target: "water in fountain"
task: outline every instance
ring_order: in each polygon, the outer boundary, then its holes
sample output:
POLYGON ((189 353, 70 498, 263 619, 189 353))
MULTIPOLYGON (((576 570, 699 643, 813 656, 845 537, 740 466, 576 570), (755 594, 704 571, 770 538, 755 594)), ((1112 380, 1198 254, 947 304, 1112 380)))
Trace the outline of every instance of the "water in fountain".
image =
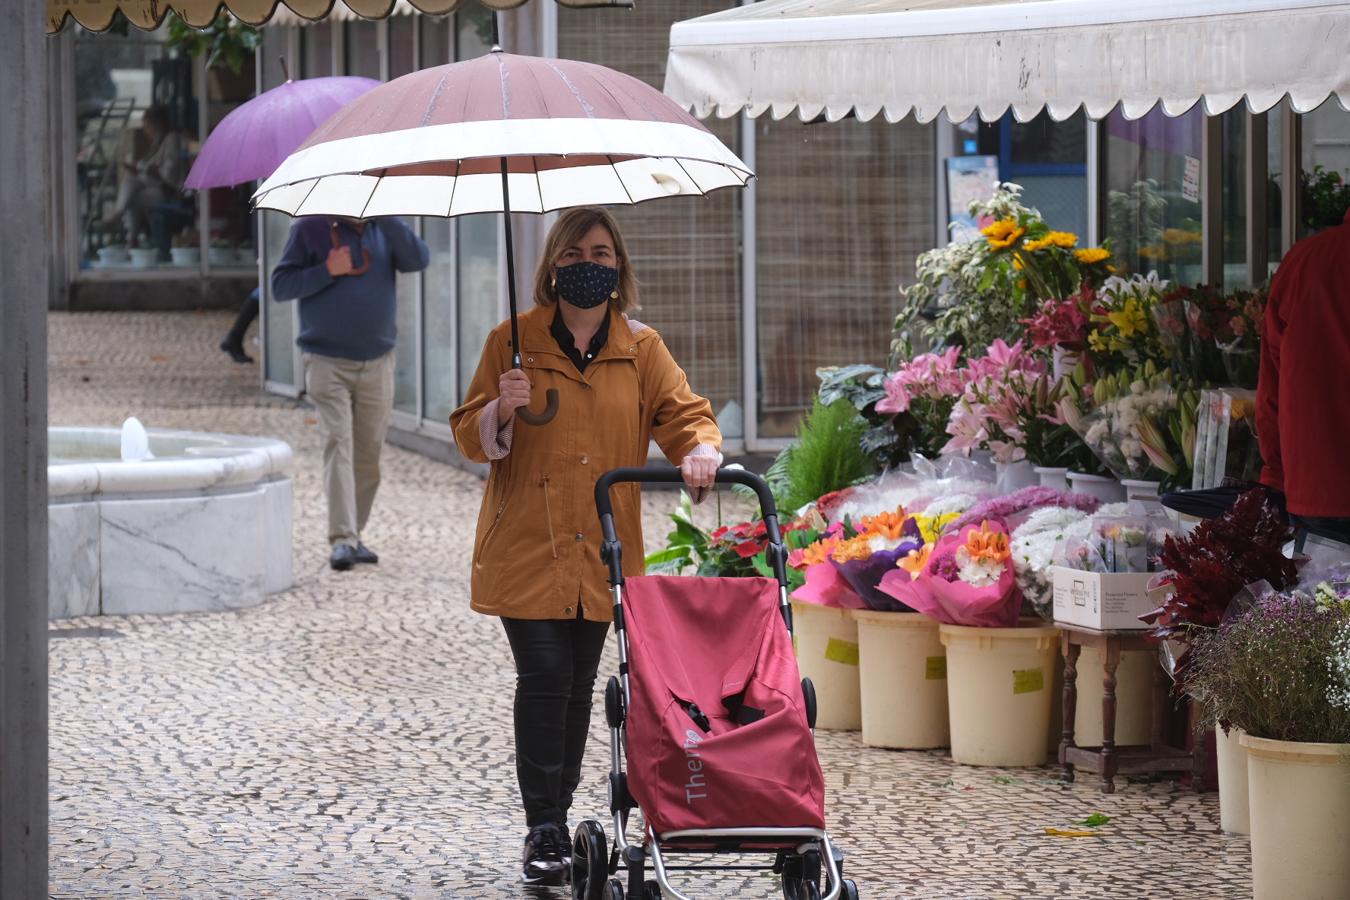
POLYGON ((146 430, 140 421, 134 416, 128 418, 123 424, 121 432, 121 459, 125 462, 147 460, 154 458, 149 446, 148 436, 146 430))

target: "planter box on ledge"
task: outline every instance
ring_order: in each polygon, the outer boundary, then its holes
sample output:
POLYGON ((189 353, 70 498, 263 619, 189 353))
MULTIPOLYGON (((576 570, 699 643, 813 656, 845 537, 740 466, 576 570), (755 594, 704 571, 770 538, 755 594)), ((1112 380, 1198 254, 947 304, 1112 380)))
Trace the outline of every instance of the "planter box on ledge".
POLYGON ((1146 590, 1154 573, 1097 573, 1052 565, 1054 621, 1100 631, 1129 630, 1143 630, 1150 628, 1138 618, 1158 606, 1146 590))

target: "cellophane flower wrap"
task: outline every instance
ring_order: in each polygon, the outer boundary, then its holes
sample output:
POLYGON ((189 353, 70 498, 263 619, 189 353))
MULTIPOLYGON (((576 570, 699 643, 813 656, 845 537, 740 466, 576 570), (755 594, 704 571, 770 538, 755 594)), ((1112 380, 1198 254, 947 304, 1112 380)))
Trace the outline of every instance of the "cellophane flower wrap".
POLYGON ((1171 370, 1158 370, 1151 361, 1136 369, 1109 373, 1060 401, 1062 417, 1115 477, 1189 485, 1194 458, 1198 394, 1187 386, 1174 384, 1171 370))
POLYGON ((794 600, 832 607, 904 611, 894 599, 878 592, 876 588, 883 575, 895 566, 896 561, 922 545, 923 539, 919 524, 901 509, 861 518, 856 527, 848 520, 831 525, 818 541, 789 555, 788 566, 805 572, 805 583, 791 595, 794 600))
POLYGON ((926 545, 899 561, 899 567, 882 578, 879 590, 894 597, 907 607, 945 624, 984 627, 1016 627, 1020 613, 1022 598, 1017 586, 1007 532, 998 523, 984 522, 979 527, 971 526, 940 538, 936 545, 926 545))

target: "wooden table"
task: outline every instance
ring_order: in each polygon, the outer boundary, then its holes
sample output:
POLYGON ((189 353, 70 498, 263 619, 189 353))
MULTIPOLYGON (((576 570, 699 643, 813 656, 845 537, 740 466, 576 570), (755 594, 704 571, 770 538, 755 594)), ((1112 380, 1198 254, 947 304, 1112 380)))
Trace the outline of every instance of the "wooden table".
POLYGON ((1065 665, 1063 695, 1063 730, 1058 759, 1066 780, 1073 781, 1075 767, 1102 774, 1102 793, 1115 793, 1114 777, 1119 773, 1192 772, 1195 790, 1203 790, 1204 739, 1197 736, 1193 751, 1170 746, 1165 742, 1170 685, 1161 665, 1154 666, 1151 717, 1151 742, 1149 746, 1116 748, 1115 741, 1117 702, 1116 693, 1116 673, 1123 650, 1155 650, 1156 646, 1147 640, 1142 631, 1099 631, 1056 622, 1062 633, 1061 644, 1065 665), (1099 749, 1078 747, 1074 742, 1077 695, 1077 662, 1083 645, 1095 648, 1103 662, 1102 745, 1099 749))

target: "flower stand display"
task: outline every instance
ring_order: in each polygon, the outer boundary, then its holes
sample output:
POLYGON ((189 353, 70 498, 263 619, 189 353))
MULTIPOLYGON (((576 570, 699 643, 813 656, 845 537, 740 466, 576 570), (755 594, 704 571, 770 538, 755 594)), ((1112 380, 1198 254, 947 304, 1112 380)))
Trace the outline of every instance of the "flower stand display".
POLYGON ((896 749, 924 749, 950 746, 946 651, 939 637, 939 623, 921 614, 865 610, 853 610, 853 617, 856 621, 861 665, 862 741, 869 746, 896 749))
MULTIPOLYGON (((1116 675, 1117 716, 1115 726, 1115 745, 1120 746, 1145 746, 1151 744, 1151 694, 1154 688, 1154 670, 1159 664, 1156 652, 1145 650, 1122 651, 1116 675)), ((1096 647, 1084 646, 1077 664, 1075 739, 1079 746, 1101 746, 1102 740, 1103 664, 1096 647)))
POLYGON ((1248 755, 1253 893, 1255 900, 1272 900, 1297 897, 1301 900, 1343 900, 1350 895, 1350 852, 1347 847, 1347 836, 1350 832, 1350 744, 1287 742, 1260 738, 1244 733, 1238 738, 1248 755))
POLYGON ((1226 733, 1222 727, 1216 724, 1214 731, 1219 792, 1221 826, 1223 831, 1238 834, 1250 834, 1249 804, 1249 783, 1247 753, 1239 740, 1243 733, 1240 729, 1232 728, 1226 733))
POLYGON ((801 675, 812 680, 817 700, 817 728, 827 730, 859 730, 862 726, 862 714, 860 702, 860 660, 857 623, 853 619, 853 610, 829 607, 793 601, 792 608, 795 646, 801 675))
POLYGON ((1008 463, 996 463, 996 482, 999 492, 1003 494, 1011 494, 1023 488, 1037 485, 1041 482, 1034 466, 1029 462, 1023 461, 1008 463))
POLYGON ((1157 501, 1161 493, 1159 481, 1132 479, 1123 479, 1119 482, 1125 491, 1125 500, 1130 501, 1138 500, 1145 501, 1157 501))
POLYGON ((987 766, 1037 766, 1045 764, 1048 755, 1045 739, 1049 725, 1052 696, 1054 658, 1059 647, 1059 630, 1049 625, 1006 628, 942 625, 939 630, 941 642, 946 646, 948 665, 948 694, 952 757, 959 764, 987 766))

